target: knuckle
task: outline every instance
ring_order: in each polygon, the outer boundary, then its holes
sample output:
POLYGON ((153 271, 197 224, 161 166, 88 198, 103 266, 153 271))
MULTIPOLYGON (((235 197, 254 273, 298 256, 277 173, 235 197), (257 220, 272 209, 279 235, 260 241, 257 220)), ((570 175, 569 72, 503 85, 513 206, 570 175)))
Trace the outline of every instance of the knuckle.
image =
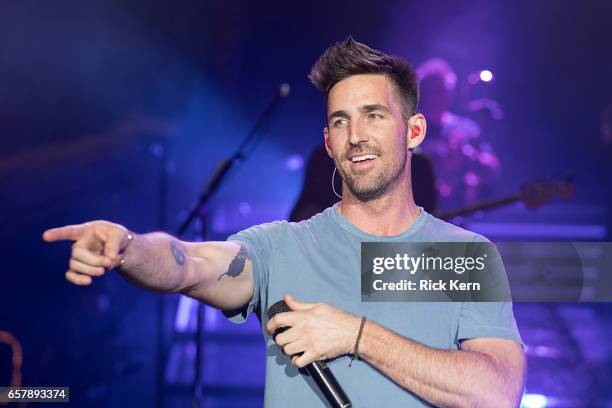
POLYGON ((82 272, 84 268, 82 267, 84 266, 72 258, 69 263, 69 265, 70 269, 76 272, 82 272))
POLYGON ((91 275, 96 276, 102 276, 104 273, 104 269, 100 267, 93 267, 91 271, 91 275))

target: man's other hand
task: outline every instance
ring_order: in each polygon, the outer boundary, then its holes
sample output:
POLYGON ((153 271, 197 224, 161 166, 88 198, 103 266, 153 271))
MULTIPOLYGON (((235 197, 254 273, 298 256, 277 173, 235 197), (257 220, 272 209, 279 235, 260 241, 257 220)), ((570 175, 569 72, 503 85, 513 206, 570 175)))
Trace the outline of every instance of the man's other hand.
POLYGON ((325 360, 352 353, 359 330, 361 318, 324 303, 310 304, 296 301, 287 293, 284 298, 287 305, 292 311, 278 314, 271 319, 266 326, 267 331, 271 336, 278 328, 287 327, 285 331, 275 336, 275 341, 287 356, 290 356, 293 364, 301 368, 315 361, 325 360))

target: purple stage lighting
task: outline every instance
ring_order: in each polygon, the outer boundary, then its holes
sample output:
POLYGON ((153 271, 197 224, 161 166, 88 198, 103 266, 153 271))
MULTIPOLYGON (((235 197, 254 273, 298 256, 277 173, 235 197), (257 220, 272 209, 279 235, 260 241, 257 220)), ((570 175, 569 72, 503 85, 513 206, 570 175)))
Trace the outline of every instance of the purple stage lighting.
POLYGON ((250 214, 252 209, 250 204, 247 202, 241 202, 238 207, 240 214, 245 215, 246 215, 250 214))
POLYGON ((301 155, 297 154, 293 155, 292 155, 287 159, 286 164, 287 169, 291 171, 298 171, 302 169, 304 165, 304 159, 301 155))

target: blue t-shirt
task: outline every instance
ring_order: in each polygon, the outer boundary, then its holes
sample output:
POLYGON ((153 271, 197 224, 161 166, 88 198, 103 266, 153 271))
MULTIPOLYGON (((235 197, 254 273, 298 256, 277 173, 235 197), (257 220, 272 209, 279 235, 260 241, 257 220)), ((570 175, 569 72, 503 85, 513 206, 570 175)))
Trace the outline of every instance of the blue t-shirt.
MULTIPOLYGON (((438 219, 423 210, 412 226, 398 236, 377 236, 363 232, 342 216, 335 205, 309 219, 298 223, 280 221, 254 226, 227 238, 244 244, 252 262, 254 294, 250 302, 241 311, 226 313, 233 322, 243 322, 250 313, 255 311, 261 323, 267 349, 265 399, 265 407, 325 407, 318 392, 310 379, 300 373, 265 331, 267 309, 289 292, 296 300, 309 303, 326 303, 380 324, 401 335, 431 347, 442 349, 457 349, 460 340, 481 337, 495 337, 509 339, 522 343, 513 315, 511 303, 407 302, 361 302, 361 284, 360 251, 361 242, 463 242, 486 241, 484 237, 438 219)), ((410 392, 400 387, 364 361, 357 360, 349 367, 349 356, 341 356, 327 363, 355 407, 421 407, 430 405, 410 392)))

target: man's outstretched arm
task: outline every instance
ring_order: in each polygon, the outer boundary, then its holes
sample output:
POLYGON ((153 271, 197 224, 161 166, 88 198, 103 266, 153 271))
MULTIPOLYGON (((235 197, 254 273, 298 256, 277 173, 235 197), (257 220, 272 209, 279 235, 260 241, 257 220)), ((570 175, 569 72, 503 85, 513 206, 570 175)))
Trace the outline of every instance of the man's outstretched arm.
POLYGON ((43 237, 48 242, 67 240, 74 241, 66 275, 67 280, 77 285, 89 285, 95 277, 102 276, 106 271, 115 268, 130 282, 147 289, 165 293, 180 292, 212 306, 225 310, 236 309, 248 303, 253 293, 251 262, 248 257, 244 247, 235 242, 214 242, 192 243, 184 242, 164 233, 132 234, 123 226, 105 221, 94 221, 82 224, 50 229, 44 232, 43 237))

